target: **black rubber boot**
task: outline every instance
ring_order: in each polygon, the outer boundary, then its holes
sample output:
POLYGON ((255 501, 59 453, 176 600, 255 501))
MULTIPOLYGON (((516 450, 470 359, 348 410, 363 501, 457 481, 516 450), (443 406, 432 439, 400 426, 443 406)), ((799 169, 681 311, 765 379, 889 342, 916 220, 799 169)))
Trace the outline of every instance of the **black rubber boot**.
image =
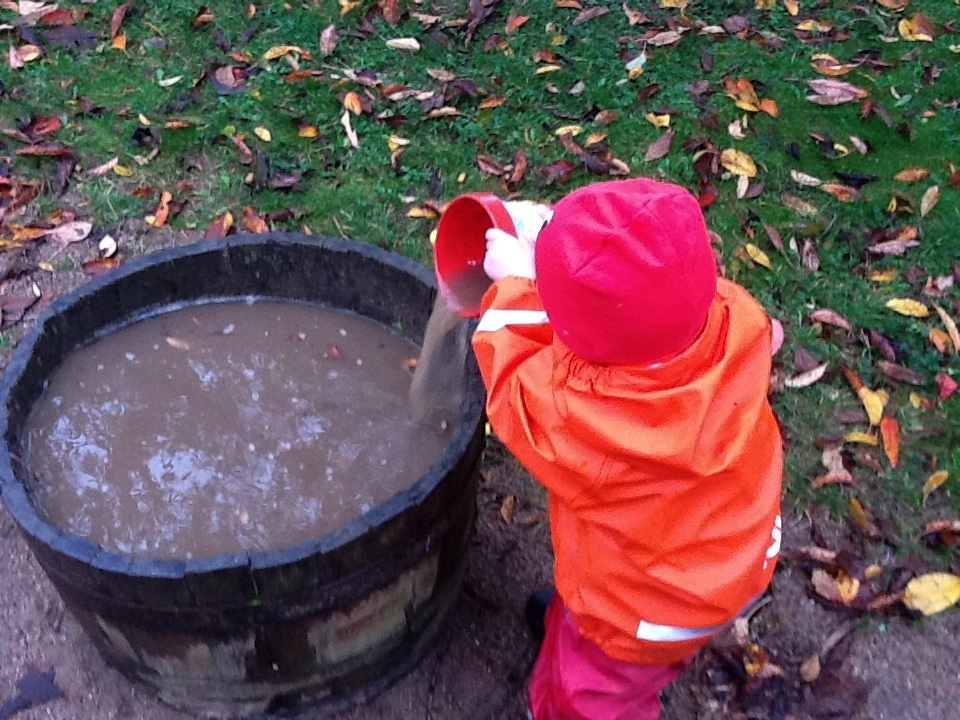
POLYGON ((547 608, 556 593, 555 588, 551 587, 545 587, 537 590, 531 595, 527 602, 525 610, 526 619, 529 627, 532 633, 537 640, 542 640, 545 635, 545 616, 547 608))

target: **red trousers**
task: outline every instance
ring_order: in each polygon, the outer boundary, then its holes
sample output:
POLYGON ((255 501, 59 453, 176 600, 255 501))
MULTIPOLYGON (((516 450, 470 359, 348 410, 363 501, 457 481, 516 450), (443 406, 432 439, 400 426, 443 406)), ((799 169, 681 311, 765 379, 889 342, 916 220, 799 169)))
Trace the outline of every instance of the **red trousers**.
POLYGON ((546 633, 529 685, 530 709, 534 720, 658 720, 661 708, 658 693, 678 677, 691 660, 664 666, 634 664, 611 658, 592 642, 581 637, 575 620, 557 593, 548 607, 545 623, 546 633))

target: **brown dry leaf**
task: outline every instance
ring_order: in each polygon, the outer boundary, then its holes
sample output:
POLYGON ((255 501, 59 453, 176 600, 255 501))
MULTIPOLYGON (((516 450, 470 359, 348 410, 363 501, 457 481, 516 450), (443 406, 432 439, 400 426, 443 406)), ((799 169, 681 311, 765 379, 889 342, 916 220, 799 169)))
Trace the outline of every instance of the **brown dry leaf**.
POLYGON ((773 677, 781 677, 783 674, 783 669, 771 662, 767 653, 762 647, 754 643, 750 643, 747 647, 743 663, 748 676, 761 680, 773 677))
POLYGON ((757 176, 757 167, 751 156, 745 152, 734 148, 728 148, 723 151, 720 158, 721 164, 730 172, 735 175, 745 176, 751 178, 757 176))
POLYGON ((902 315, 919 318, 925 318, 929 316, 929 309, 922 303, 918 301, 906 298, 895 298, 888 301, 884 306, 902 315))
POLYGON ((917 12, 914 16, 909 19, 902 19, 898 24, 898 31, 903 38, 909 41, 919 41, 932 42, 935 37, 935 31, 934 26, 929 16, 922 12, 917 12))
POLYGON ((646 39, 647 44, 657 47, 661 47, 674 44, 680 41, 682 37, 681 33, 673 30, 660 32, 646 39))
POLYGON ((675 135, 675 131, 669 129, 650 145, 644 157, 644 161, 658 160, 668 155, 670 151, 673 139, 675 135))
POLYGON ((867 97, 868 93, 861 88, 843 81, 831 79, 814 79, 806 82, 816 95, 806 97, 810 101, 822 105, 835 105, 860 100, 867 97))
POLYGON ((333 53, 337 45, 339 37, 337 28, 333 23, 324 29, 321 33, 319 43, 321 54, 324 56, 328 56, 333 53))
POLYGON ((112 14, 110 30, 110 35, 111 39, 117 38, 120 28, 125 17, 131 6, 131 2, 126 2, 117 7, 112 14))
POLYGON ((933 473, 926 480, 922 489, 922 500, 924 505, 929 495, 944 484, 949 478, 949 471, 941 470, 933 473))
POLYGON ((501 517, 505 523, 510 524, 512 521, 516 501, 516 497, 513 495, 508 495, 501 504, 500 511, 501 517))
POLYGON ((900 449, 900 434, 899 425, 895 418, 889 417, 885 417, 881 420, 880 427, 881 437, 883 438, 884 450, 892 468, 896 468, 899 459, 900 449))
POLYGON ((920 213, 921 217, 925 217, 936 205, 940 198, 940 191, 939 186, 935 185, 927 189, 922 197, 920 205, 920 213))
POLYGON ((764 98, 760 101, 759 108, 760 111, 772 117, 779 117, 779 109, 777 103, 771 98, 764 98))
POLYGON ((303 48, 295 45, 279 45, 268 49, 264 55, 264 60, 274 60, 290 54, 303 54, 304 52, 303 48))
POLYGON ((112 39, 111 43, 111 47, 122 52, 126 52, 127 39, 126 34, 121 34, 112 39))
POLYGON ((354 149, 359 148, 359 139, 356 132, 351 125, 350 116, 350 110, 345 110, 340 122, 344 129, 349 142, 354 149))
POLYGON ((954 352, 960 353, 960 334, 957 325, 950 315, 942 308, 934 302, 933 307, 938 314, 945 327, 949 337, 954 347, 954 352))
POLYGON ((921 167, 908 167, 895 174, 893 179, 897 181, 906 182, 915 182, 929 177, 930 173, 928 169, 921 167))
POLYGON ((737 107, 750 112, 756 112, 760 110, 760 101, 756 92, 751 82, 745 78, 740 78, 736 80, 725 78, 724 83, 725 94, 732 99, 734 99, 737 107))
POLYGON ((401 17, 401 13, 398 0, 381 0, 380 4, 383 16, 389 25, 393 26, 397 25, 401 17))
POLYGON ((819 595, 830 601, 847 605, 855 599, 859 591, 860 582, 841 570, 836 578, 824 570, 818 568, 813 571, 811 578, 814 588, 819 595))
POLYGON ((506 95, 502 96, 491 96, 484 99, 478 106, 478 110, 484 110, 491 109, 502 106, 506 101, 506 95))
POLYGON ((825 373, 829 363, 824 363, 810 370, 788 378, 784 382, 786 387, 795 389, 809 386, 819 381, 825 373))
POLYGON ((942 354, 949 354, 953 349, 952 341, 947 333, 937 328, 930 328, 928 338, 937 350, 942 354))
POLYGON ((233 226, 234 220, 232 214, 228 211, 217 216, 208 227, 204 234, 203 239, 213 239, 225 237, 233 226))
POLYGON ((813 55, 811 64, 815 70, 825 75, 834 76, 840 76, 849 72, 856 67, 853 65, 841 63, 838 59, 831 55, 823 53, 813 55))
POLYGON ((903 603, 911 608, 918 611, 927 616, 935 614, 951 607, 960 601, 960 576, 947 573, 931 573, 915 577, 908 583, 904 592, 903 603))
POLYGON ((576 26, 589 21, 605 15, 611 11, 608 8, 598 5, 586 9, 579 13, 572 23, 576 26))
POLYGON ((555 7, 559 9, 569 9, 582 10, 582 4, 577 0, 555 0, 555 7))
POLYGON ((629 25, 632 26, 644 23, 648 21, 648 19, 642 12, 634 10, 627 6, 626 2, 623 2, 622 8, 628 20, 629 25))
POLYGON ((832 325, 848 331, 851 330, 851 325, 848 320, 834 310, 824 308, 816 310, 809 315, 810 319, 816 322, 832 325))

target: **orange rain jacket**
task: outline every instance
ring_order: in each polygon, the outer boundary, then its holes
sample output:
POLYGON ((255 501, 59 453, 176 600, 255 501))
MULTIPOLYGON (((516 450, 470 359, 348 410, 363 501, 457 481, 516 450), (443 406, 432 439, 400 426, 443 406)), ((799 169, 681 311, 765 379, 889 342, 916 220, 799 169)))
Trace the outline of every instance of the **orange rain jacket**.
POLYGON ((703 333, 682 355, 654 366, 598 366, 577 357, 556 338, 548 323, 533 281, 512 277, 499 280, 486 294, 473 344, 487 389, 489 421, 507 447, 548 490, 557 590, 578 622, 581 633, 614 659, 645 664, 669 664, 690 656, 750 604, 768 587, 779 551, 782 445, 777 422, 767 400, 771 360, 771 327, 764 310, 742 287, 721 278, 703 333))

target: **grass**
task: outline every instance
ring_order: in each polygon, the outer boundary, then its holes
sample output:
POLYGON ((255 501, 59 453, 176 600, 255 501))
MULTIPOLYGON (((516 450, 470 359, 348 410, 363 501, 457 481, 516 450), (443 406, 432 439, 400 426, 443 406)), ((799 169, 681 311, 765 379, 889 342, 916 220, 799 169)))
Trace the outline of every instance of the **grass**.
MULTIPOLYGON (((276 226, 367 240, 429 263, 431 222, 406 216, 411 208, 473 190, 502 192, 497 179, 478 170, 478 152, 506 163, 523 147, 532 167, 517 191, 524 198, 555 201, 573 188, 600 179, 581 167, 565 186, 543 186, 538 169, 560 158, 576 161, 554 134, 563 125, 582 124, 579 140, 602 131, 613 153, 638 174, 657 176, 697 190, 693 154, 680 147, 691 135, 709 138, 720 148, 739 148, 754 157, 765 189, 755 200, 737 200, 733 176, 718 179, 719 198, 707 211, 708 224, 722 237, 727 274, 746 286, 786 326, 787 341, 781 356, 786 374, 795 374, 794 353, 800 346, 831 366, 825 379, 810 387, 777 393, 773 400, 790 442, 787 464, 788 500, 799 510, 825 502, 844 523, 851 495, 899 524, 901 542, 913 547, 926 521, 960 515, 960 395, 918 411, 908 402, 911 389, 935 399, 935 373, 957 374, 956 355, 942 355, 926 339, 938 320, 903 318, 884 307, 895 296, 931 301, 921 293, 924 280, 953 274, 960 255, 960 190, 950 187, 950 163, 960 164, 960 75, 945 24, 958 15, 955 0, 927 0, 922 7, 938 28, 935 42, 906 42, 897 33, 897 22, 920 8, 915 4, 899 15, 874 3, 801 2, 800 16, 791 17, 782 3, 764 12, 745 2, 691 2, 685 16, 709 26, 741 13, 760 34, 744 39, 688 33, 675 46, 649 47, 642 76, 629 80, 620 51, 640 52, 642 33, 680 19, 680 11, 638 4, 652 21, 631 28, 619 2, 601 2, 611 13, 575 26, 576 12, 539 0, 509 5, 530 19, 512 35, 504 34, 507 4, 465 45, 463 27, 425 29, 411 16, 394 27, 375 17, 371 33, 361 22, 370 0, 341 17, 337 3, 262 3, 252 19, 241 3, 212 3, 213 23, 191 28, 199 3, 170 0, 136 6, 124 21, 126 53, 109 47, 110 3, 78 5, 89 13, 78 25, 98 35, 98 48, 78 55, 54 47, 19 70, 0 68, 0 78, 13 102, 0 103, 0 125, 10 128, 32 116, 60 116, 66 124, 55 139, 73 146, 85 171, 117 156, 130 177, 73 178, 73 194, 84 201, 91 220, 105 229, 155 212, 157 198, 138 199, 130 193, 139 186, 170 190, 186 205, 171 222, 176 227, 205 228, 217 214, 250 206, 262 215, 295 206, 303 215, 276 226), (844 434, 835 411, 859 407, 838 366, 849 365, 874 389, 885 385, 877 351, 862 340, 873 329, 893 340, 902 363, 924 374, 923 387, 890 385, 889 409, 903 428, 903 457, 895 470, 875 448, 883 472, 857 468, 858 487, 810 488, 812 479, 823 472, 816 438, 844 434), (864 119, 858 102, 827 108, 809 102, 807 81, 822 77, 809 65, 813 53, 829 53, 846 63, 865 50, 892 67, 878 70, 863 64, 842 78, 863 88, 890 113, 892 128, 876 116, 864 119), (447 102, 461 113, 452 118, 426 119, 416 98, 388 102, 379 91, 345 79, 347 69, 370 71, 386 84, 442 93, 445 85, 426 74, 440 67, 476 84, 477 98, 464 94, 447 102), (203 72, 232 61, 212 38, 215 27, 258 69, 243 92, 219 97, 203 72), (253 191, 231 135, 240 136, 276 170, 301 175, 297 189, 253 191), (875 174, 859 199, 846 203, 792 180, 792 169, 832 182, 835 172, 875 174), (917 225, 922 243, 901 257, 871 256, 865 250, 870 230, 917 225), (743 112, 722 91, 724 78, 752 80, 760 95, 777 101, 779 117, 743 112), (324 72, 323 78, 289 82, 287 60, 263 60, 270 47, 297 44, 314 55, 299 66, 324 72), (374 113, 352 118, 360 148, 352 149, 340 124, 342 92, 368 94, 374 113), (647 147, 662 133, 644 115, 669 109, 676 137, 669 156, 644 162, 647 147), (807 18, 833 23, 847 38, 825 31, 816 43, 803 43, 792 31, 807 18), (855 328, 849 334, 810 322, 810 311, 826 307, 842 313, 855 328), (920 489, 933 468, 949 470, 951 479, 923 504, 920 489), (684 85, 705 77, 719 90, 698 107, 684 85), (144 116, 161 151, 145 165, 151 147, 131 144, 144 116), (317 38, 333 22, 341 37, 333 55, 321 58, 317 38), (929 169, 929 178, 913 185, 894 180, 895 173, 910 165, 929 169), (941 202, 924 218, 919 213, 921 196, 933 183, 941 187, 941 202), (782 203, 783 192, 815 205, 818 215, 805 218, 782 203), (749 262, 741 247, 751 241, 770 256, 770 270, 749 262), (386 38, 418 37, 422 50, 407 54, 387 47, 386 38), (409 140, 396 171, 391 166, 388 140, 393 133, 409 140), (810 135, 827 136, 852 151, 831 159, 810 135), (559 71, 537 75, 536 52, 554 51, 559 71), (809 240, 819 256, 819 270, 806 270, 797 251, 809 240), (887 208, 895 193, 911 198, 914 213, 894 215, 887 208), (765 239, 762 222, 777 228, 787 248, 781 254, 765 239), (376 117, 380 112, 403 113, 410 122, 394 129, 376 117), (727 125, 749 114, 744 140, 730 138, 727 125), (866 280, 867 270, 895 269, 892 283, 866 280), (598 109, 616 111, 615 122, 601 127, 590 120, 598 109), (504 106, 479 111, 482 98, 507 96, 504 106), (660 93, 642 103, 637 93, 654 82, 660 93), (236 40, 255 22, 260 28, 241 49, 236 40), (82 99, 104 108, 99 114, 79 114, 82 99), (315 139, 299 137, 298 123, 317 127, 315 139), (872 148, 865 156, 853 150, 853 135, 872 148), (712 56, 712 71, 699 68, 703 52, 712 56), (169 120, 187 121, 186 129, 163 129, 169 120), (271 143, 254 136, 258 126, 270 130, 271 143), (781 50, 757 39, 779 37, 781 50), (701 122, 715 112, 717 128, 701 122), (501 41, 483 49, 495 32, 501 41), (582 95, 568 93, 581 80, 582 95)), ((466 17, 465 1, 400 6, 451 20, 466 17)), ((14 172, 47 179, 53 171, 49 160, 13 159, 14 172)), ((956 318, 959 298, 955 287, 936 300, 956 318)), ((36 216, 57 206, 59 201, 46 196, 31 209, 36 216)))

